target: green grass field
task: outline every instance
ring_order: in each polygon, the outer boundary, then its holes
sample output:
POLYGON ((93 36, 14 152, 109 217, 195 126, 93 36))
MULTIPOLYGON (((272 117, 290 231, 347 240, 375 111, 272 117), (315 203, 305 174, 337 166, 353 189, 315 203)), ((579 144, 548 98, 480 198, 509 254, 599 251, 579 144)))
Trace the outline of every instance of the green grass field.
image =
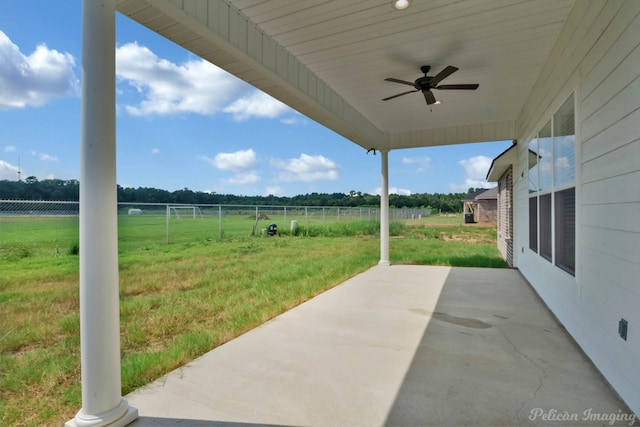
MULTIPOLYGON (((130 215, 122 214, 118 216, 119 230, 119 246, 121 252, 135 249, 139 247, 199 241, 213 241, 244 238, 254 235, 258 235, 272 223, 276 223, 280 234, 290 234, 291 221, 296 221, 298 226, 297 234, 306 234, 311 228, 316 233, 324 227, 340 223, 345 224, 361 218, 366 221, 372 215, 367 209, 361 210, 356 209, 340 211, 316 208, 307 210, 291 208, 285 211, 281 208, 265 208, 258 211, 252 208, 219 210, 215 207, 198 209, 195 219, 191 212, 186 210, 180 211, 178 218, 173 211, 167 224, 166 209, 145 210, 143 215, 130 215)), ((0 216, 0 256, 9 257, 16 257, 48 254, 57 256, 69 251, 77 251, 79 220, 77 215, 37 216, 23 215, 25 216, 0 216)))
MULTIPOLYGON (((119 247, 122 377, 123 395, 150 381, 376 264, 379 259, 378 223, 371 221, 299 221, 299 233, 293 235, 281 226, 282 235, 272 237, 249 237, 256 218, 241 214, 225 217, 222 240, 217 225, 218 218, 177 219, 170 224, 171 243, 166 244, 166 218, 158 216, 122 216, 119 222, 119 247)), ((77 217, 8 220, 0 218, 0 421, 0 425, 58 425, 73 417, 81 405, 79 355, 77 217)), ((496 228, 464 225, 460 215, 454 217, 431 217, 409 223, 392 223, 390 249, 392 263, 506 267, 495 246, 496 228)), ((258 222, 261 231, 272 219, 258 222)))

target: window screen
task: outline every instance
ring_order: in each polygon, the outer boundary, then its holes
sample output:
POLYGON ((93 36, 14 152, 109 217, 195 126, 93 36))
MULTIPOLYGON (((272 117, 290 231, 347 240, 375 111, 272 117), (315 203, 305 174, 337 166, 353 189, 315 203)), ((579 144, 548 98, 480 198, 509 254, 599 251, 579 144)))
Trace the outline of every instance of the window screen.
POLYGON ((529 245, 530 249, 537 253, 538 249, 538 245, 537 222, 538 215, 537 208, 537 197, 533 197, 529 198, 529 219, 530 217, 529 226, 529 245))
POLYGON ((555 193, 555 222, 556 226, 555 241, 556 265, 571 274, 575 274, 575 188, 571 188, 555 193))
POLYGON ((552 215, 551 194, 544 194, 539 197, 539 202, 540 206, 539 210, 540 244, 540 255, 551 262, 552 256, 552 215))

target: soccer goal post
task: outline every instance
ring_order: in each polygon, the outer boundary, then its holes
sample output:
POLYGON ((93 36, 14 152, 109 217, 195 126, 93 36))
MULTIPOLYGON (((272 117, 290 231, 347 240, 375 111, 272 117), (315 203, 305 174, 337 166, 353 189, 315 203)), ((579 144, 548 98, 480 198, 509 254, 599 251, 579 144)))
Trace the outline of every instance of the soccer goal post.
POLYGON ((196 219, 197 216, 202 216, 199 207, 195 206, 175 206, 167 205, 167 218, 179 218, 177 219, 185 218, 196 219))

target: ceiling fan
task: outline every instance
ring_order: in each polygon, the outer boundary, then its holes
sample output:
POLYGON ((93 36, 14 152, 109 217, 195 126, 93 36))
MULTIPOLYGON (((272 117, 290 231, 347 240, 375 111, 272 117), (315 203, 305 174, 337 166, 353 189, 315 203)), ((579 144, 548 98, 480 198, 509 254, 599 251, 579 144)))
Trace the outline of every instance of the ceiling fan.
POLYGON ((414 92, 422 91, 423 94, 428 105, 434 104, 437 102, 433 93, 432 92, 433 89, 440 90, 476 90, 479 86, 479 84, 460 84, 438 85, 438 83, 458 70, 458 68, 452 66, 448 66, 439 73, 434 76, 428 76, 427 74, 431 67, 427 65, 419 67, 424 74, 424 77, 420 77, 413 82, 392 78, 386 78, 385 81, 388 81, 412 86, 416 89, 408 91, 382 99, 384 101, 399 97, 414 92))

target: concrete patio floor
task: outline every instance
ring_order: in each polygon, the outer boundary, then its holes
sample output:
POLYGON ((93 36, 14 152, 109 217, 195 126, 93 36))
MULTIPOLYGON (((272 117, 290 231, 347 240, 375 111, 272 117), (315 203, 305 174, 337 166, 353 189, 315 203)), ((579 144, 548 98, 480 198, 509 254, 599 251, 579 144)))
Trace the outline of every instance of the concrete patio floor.
POLYGON ((516 270, 395 265, 375 267, 227 343, 157 381, 126 396, 130 404, 138 408, 140 417, 132 426, 243 426, 266 425, 291 426, 387 426, 568 425, 631 425, 632 414, 516 270))

